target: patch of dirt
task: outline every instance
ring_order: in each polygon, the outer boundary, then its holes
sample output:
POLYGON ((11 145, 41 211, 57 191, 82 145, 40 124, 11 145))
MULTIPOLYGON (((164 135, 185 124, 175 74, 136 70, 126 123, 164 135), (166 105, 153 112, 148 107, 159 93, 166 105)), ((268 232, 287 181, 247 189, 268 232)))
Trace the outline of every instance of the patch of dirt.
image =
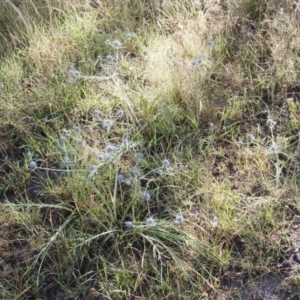
POLYGON ((274 273, 269 273, 254 280, 241 287, 237 295, 232 298, 235 300, 275 300, 295 300, 298 298, 292 298, 283 291, 280 287, 282 283, 282 278, 274 273))
POLYGON ((241 272, 234 272, 226 274, 223 285, 227 287, 228 292, 224 299, 237 300, 300 300, 300 287, 291 287, 287 283, 292 281, 293 276, 299 276, 300 272, 300 222, 298 222, 290 229, 289 233, 290 241, 292 246, 286 251, 283 261, 274 267, 273 271, 253 279, 249 279, 248 274, 241 272))

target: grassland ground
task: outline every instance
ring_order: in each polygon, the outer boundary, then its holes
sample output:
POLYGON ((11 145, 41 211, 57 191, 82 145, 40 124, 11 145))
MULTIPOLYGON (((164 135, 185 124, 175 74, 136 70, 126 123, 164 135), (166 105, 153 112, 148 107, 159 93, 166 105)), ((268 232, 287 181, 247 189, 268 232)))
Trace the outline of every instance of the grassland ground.
POLYGON ((0 295, 4 299, 86 300, 199 299, 300 299, 300 199, 299 195, 300 147, 300 87, 299 83, 300 41, 299 5, 295 1, 213 0, 149 0, 74 0, 70 1, 40 0, 8 0, 0 2, 0 295))

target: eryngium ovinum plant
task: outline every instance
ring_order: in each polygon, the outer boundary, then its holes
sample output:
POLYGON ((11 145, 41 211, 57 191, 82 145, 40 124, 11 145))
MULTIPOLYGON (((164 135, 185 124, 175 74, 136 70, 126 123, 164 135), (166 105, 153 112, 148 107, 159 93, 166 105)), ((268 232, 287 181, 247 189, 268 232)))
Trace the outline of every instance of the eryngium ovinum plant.
MULTIPOLYGON (((184 214, 182 202, 175 198, 176 193, 171 190, 179 188, 174 183, 176 178, 188 176, 188 169, 180 162, 162 153, 152 153, 139 142, 139 130, 132 121, 132 106, 118 105, 109 110, 96 107, 88 112, 84 120, 77 118, 72 125, 60 132, 54 145, 57 160, 53 162, 56 172, 61 174, 61 180, 57 188, 51 183, 45 190, 54 199, 49 208, 60 210, 61 217, 56 229, 50 232, 46 243, 39 247, 28 272, 38 269, 36 282, 40 283, 45 275, 43 270, 48 260, 59 254, 64 260, 60 266, 60 272, 67 272, 70 265, 82 267, 84 262, 93 266, 89 279, 96 278, 104 296, 109 294, 113 290, 125 290, 130 291, 143 284, 168 291, 175 291, 178 287, 178 277, 186 290, 178 292, 184 294, 203 292, 207 287, 216 290, 212 284, 214 279, 208 271, 208 266, 214 265, 218 268, 224 263, 217 253, 217 247, 210 247, 206 241, 210 234, 201 225, 191 222, 184 214), (111 276, 117 276, 116 287, 108 287, 111 276), (193 234, 196 229, 197 235, 193 234)), ((66 83, 62 87, 66 89, 83 81, 120 79, 120 64, 122 60, 122 42, 106 40, 105 44, 113 49, 114 54, 98 55, 95 64, 101 75, 84 75, 76 68, 74 63, 70 63, 66 83)), ((53 168, 30 148, 27 154, 28 167, 33 175, 41 171, 49 172, 53 168)), ((192 59, 188 69, 194 73, 202 65, 202 58, 192 59)), ((171 55, 170 61, 181 64, 171 55)), ((132 39, 131 35, 127 33, 127 39, 132 39)), ((213 46, 210 41, 207 47, 213 46)))

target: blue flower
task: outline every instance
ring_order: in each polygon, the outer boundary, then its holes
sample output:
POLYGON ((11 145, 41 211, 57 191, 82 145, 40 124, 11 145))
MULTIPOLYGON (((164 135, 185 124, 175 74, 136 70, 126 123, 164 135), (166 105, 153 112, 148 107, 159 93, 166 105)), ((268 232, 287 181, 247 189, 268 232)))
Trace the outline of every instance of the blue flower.
POLYGON ((268 127, 273 128, 277 123, 277 122, 270 118, 268 118, 266 122, 267 126, 270 126, 268 127))
POLYGON ((59 147, 61 148, 59 149, 61 153, 66 153, 66 151, 67 151, 65 146, 61 146, 63 147, 59 147))
POLYGON ((60 136, 60 142, 63 143, 66 141, 66 137, 64 136, 60 136))
POLYGON ((198 65, 202 64, 202 62, 203 62, 201 58, 198 58, 196 61, 198 65))
POLYGON ((69 128, 68 130, 65 130, 66 135, 69 136, 70 136, 72 132, 69 128))
POLYGON ((107 161, 111 161, 113 159, 112 155, 108 154, 108 156, 107 154, 105 158, 106 160, 107 161))
POLYGON ((112 45, 114 46, 112 47, 118 48, 122 47, 122 43, 120 41, 116 40, 114 41, 113 41, 112 45))
POLYGON ((171 167, 167 167, 166 170, 168 173, 171 173, 175 170, 171 167))
POLYGON ((151 197, 149 191, 148 193, 147 191, 143 193, 143 198, 148 201, 148 199, 149 201, 151 197))
POLYGON ((135 169, 134 170, 133 168, 132 173, 134 177, 138 177, 140 174, 139 170, 135 169))
POLYGON ((170 54, 167 54, 167 57, 172 61, 174 61, 174 56, 170 54))
POLYGON ((132 228, 133 227, 133 223, 131 221, 127 221, 126 220, 125 225, 127 228, 132 228))
POLYGON ((208 47, 212 47, 214 45, 213 41, 209 40, 208 42, 207 40, 207 45, 208 47))
POLYGON ((29 164, 29 168, 32 170, 36 168, 37 168, 37 164, 33 161, 32 160, 29 164))
POLYGON ((254 135, 250 134, 247 134, 247 136, 249 140, 249 141, 253 143, 255 140, 255 139, 254 135))
POLYGON ((81 75, 80 71, 76 70, 72 70, 69 72, 72 77, 77 78, 81 77, 81 75))
POLYGON ((62 167, 69 168, 73 166, 74 166, 74 162, 67 157, 66 158, 62 160, 61 165, 62 167))
POLYGON ((162 163, 164 167, 168 167, 170 164, 169 160, 165 159, 162 161, 162 163))
POLYGON ((146 219, 145 224, 148 226, 152 226, 156 225, 156 220, 152 217, 150 217, 146 219))
POLYGON ((107 63, 108 62, 112 62, 113 60, 113 56, 111 55, 107 55, 106 58, 107 63))
POLYGON ((198 68, 203 62, 204 61, 200 58, 192 60, 192 62, 191 63, 194 68, 198 68))
POLYGON ((107 131, 109 131, 111 127, 112 127, 114 122, 112 121, 114 120, 106 119, 102 121, 104 122, 103 123, 102 128, 107 131))
POLYGON ((99 110, 95 109, 93 112, 94 117, 95 116, 98 116, 100 114, 99 110))
POLYGON ((144 158, 144 154, 140 152, 138 153, 137 154, 137 158, 139 159, 143 159, 144 158))
POLYGON ((184 219, 182 215, 183 214, 178 214, 176 217, 176 223, 180 223, 179 224, 183 223, 184 219))
POLYGON ((183 170, 184 169, 184 165, 183 164, 179 164, 178 167, 178 169, 183 170))
POLYGON ((117 177, 117 181, 120 182, 124 181, 125 177, 124 179, 124 175, 120 174, 118 174, 117 177))
POLYGON ((124 113, 124 111, 123 110, 119 110, 116 115, 117 118, 121 117, 119 118, 123 117, 124 113))
POLYGON ((97 165, 93 164, 89 167, 89 169, 92 173, 93 171, 97 170, 97 165))
POLYGON ((163 174, 163 170, 162 169, 158 169, 156 172, 158 173, 156 174, 162 175, 163 174))
POLYGON ((106 151, 109 153, 116 151, 118 148, 116 146, 112 145, 108 145, 106 148, 106 151))
POLYGON ((97 157, 99 161, 103 161, 104 160, 104 156, 100 154, 97 156, 97 157))
POLYGON ((77 145, 80 146, 84 146, 85 143, 83 139, 82 138, 78 138, 77 141, 77 145))

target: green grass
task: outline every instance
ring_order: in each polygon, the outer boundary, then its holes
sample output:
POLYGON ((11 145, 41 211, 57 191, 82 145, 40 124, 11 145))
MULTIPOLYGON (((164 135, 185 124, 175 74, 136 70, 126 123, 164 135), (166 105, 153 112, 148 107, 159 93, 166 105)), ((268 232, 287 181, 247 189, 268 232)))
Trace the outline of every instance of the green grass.
MULTIPOLYGON (((290 230, 298 217, 299 195, 299 68, 300 28, 292 1, 287 1, 280 7, 271 1, 263 1, 258 5, 253 1, 227 1, 226 5, 207 0, 204 6, 196 1, 78 1, 24 0, 21 4, 11 0, 0 3, 1 44, 0 53, 0 202, 0 295, 5 299, 232 299, 240 293, 229 282, 242 280, 246 283, 273 272, 284 259, 285 251, 297 242, 289 237, 290 230), (183 222, 176 221, 177 216, 183 216, 183 222)), ((276 271, 284 279, 281 289, 299 295, 298 274, 281 269, 276 271)))

